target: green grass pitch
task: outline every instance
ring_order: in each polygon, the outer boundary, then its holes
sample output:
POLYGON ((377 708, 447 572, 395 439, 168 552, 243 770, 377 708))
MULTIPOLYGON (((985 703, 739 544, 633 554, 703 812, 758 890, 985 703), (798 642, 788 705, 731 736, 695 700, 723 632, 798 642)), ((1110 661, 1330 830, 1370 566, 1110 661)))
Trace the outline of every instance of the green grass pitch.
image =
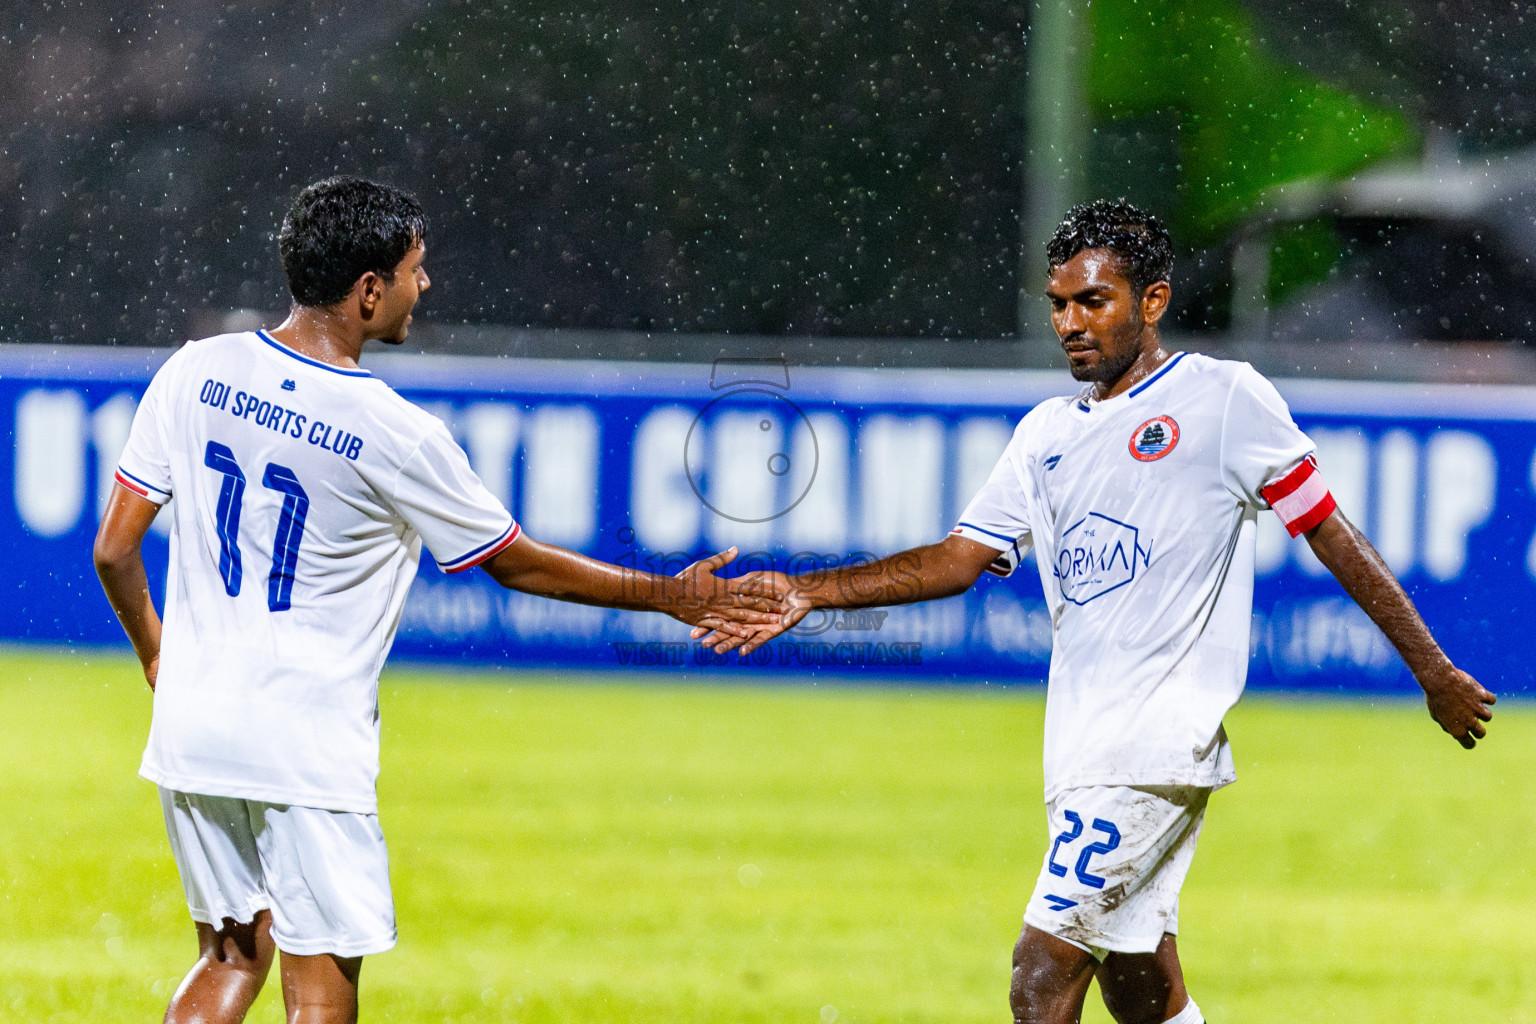
MULTIPOLYGON (((363 966, 364 1018, 406 1022, 996 1022, 1006 1020, 1007 959, 1046 841, 1040 794, 1039 753, 1043 699, 1038 689, 700 685, 668 675, 582 676, 392 670, 384 678, 383 825, 390 840, 401 944, 363 966)), ((1192 990, 1211 1021, 1353 1022, 1536 1021, 1536 729, 1531 707, 1500 705, 1491 741, 1467 754, 1437 730, 1416 703, 1254 698, 1229 716, 1241 780, 1215 797, 1181 909, 1181 946, 1192 990)), ((196 949, 150 786, 135 775, 151 702, 133 664, 113 653, 9 650, 0 664, 0 1021, 155 1021, 196 949)), ((275 976, 249 1019, 282 1019, 275 976)), ((1108 1021, 1095 991, 1085 1021, 1108 1021)))

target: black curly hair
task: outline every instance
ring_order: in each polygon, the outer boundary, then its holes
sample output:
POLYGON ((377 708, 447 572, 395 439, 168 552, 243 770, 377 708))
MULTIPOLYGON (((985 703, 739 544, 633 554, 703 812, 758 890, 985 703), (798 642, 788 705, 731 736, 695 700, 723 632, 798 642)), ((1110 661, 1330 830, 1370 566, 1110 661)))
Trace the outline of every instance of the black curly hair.
POLYGON ((411 248, 424 240, 428 223, 421 205, 412 195, 393 187, 350 176, 336 176, 311 184, 300 192, 285 217, 278 238, 279 255, 293 298, 303 307, 331 306, 345 298, 362 274, 372 271, 390 281, 395 268, 411 248))
POLYGON ((1117 257, 1124 275, 1138 294, 1156 282, 1169 280, 1174 258, 1171 236, 1159 218, 1142 211, 1122 198, 1117 200, 1100 199, 1072 207, 1047 245, 1048 271, 1053 271, 1083 250, 1099 248, 1109 249, 1117 257))

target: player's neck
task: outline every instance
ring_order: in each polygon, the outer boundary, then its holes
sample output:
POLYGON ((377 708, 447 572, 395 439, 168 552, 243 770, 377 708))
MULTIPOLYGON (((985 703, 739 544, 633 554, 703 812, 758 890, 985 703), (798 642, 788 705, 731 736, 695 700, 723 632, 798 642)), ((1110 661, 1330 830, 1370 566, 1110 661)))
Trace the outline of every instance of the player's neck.
POLYGON ((1112 398, 1129 390, 1148 377, 1167 361, 1171 353, 1163 347, 1156 335, 1151 335, 1149 344, 1144 345, 1136 359, 1126 371, 1113 381, 1095 383, 1093 401, 1102 401, 1112 398))
POLYGON ((353 324, 342 314, 320 307, 295 306, 283 324, 268 332, 281 343, 312 359, 345 369, 356 369, 365 338, 363 331, 353 324))

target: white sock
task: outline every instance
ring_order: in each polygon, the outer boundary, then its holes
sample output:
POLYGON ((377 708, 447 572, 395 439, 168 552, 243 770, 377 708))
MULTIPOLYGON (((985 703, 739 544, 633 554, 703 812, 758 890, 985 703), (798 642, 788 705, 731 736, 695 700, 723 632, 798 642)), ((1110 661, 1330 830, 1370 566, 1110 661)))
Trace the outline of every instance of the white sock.
POLYGON ((1204 1024, 1204 1019, 1198 1007, 1191 997, 1184 1008, 1173 1017, 1168 1019, 1164 1024, 1204 1024))

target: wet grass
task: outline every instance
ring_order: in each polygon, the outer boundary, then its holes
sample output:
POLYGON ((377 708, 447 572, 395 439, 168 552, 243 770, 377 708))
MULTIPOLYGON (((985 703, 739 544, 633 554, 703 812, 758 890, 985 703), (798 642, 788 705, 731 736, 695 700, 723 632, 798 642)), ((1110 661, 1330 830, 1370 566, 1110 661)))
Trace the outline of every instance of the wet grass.
MULTIPOLYGON (((1043 700, 1038 690, 697 686, 667 675, 590 678, 437 671, 390 671, 382 689, 385 736, 381 800, 401 927, 400 946, 364 964, 364 1018, 391 1021, 997 1022, 1006 1019, 1008 956, 1045 842, 1038 764, 1043 700)), ((1536 978, 1519 968, 1536 950, 1527 922, 1536 912, 1536 717, 1530 708, 1500 706, 1494 740, 1469 755, 1437 731, 1416 704, 1254 698, 1229 717, 1242 781, 1216 796, 1181 908, 1181 945, 1192 990, 1212 1021, 1536 1021, 1536 978)), ((0 658, 0 1021, 155 1020, 196 950, 151 786, 135 777, 150 702, 134 665, 116 655, 12 650, 0 658)), ((280 998, 272 983, 249 1019, 280 1021, 280 998)), ((1088 1022, 1109 1020, 1091 995, 1088 1022)))

